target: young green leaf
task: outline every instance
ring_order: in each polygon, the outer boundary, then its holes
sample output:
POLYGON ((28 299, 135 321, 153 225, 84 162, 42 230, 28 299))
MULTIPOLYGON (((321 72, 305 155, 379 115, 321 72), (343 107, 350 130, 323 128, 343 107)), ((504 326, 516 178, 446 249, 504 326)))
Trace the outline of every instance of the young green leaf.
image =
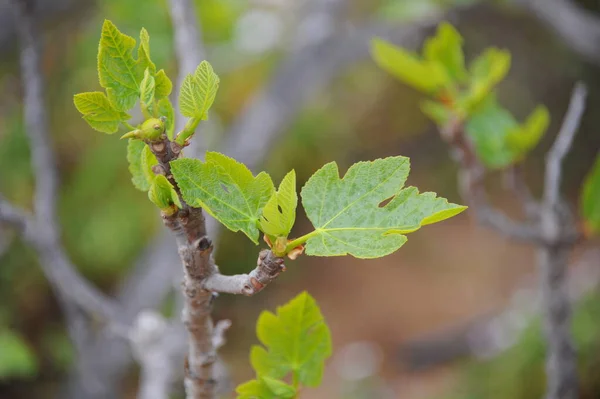
POLYGON ((149 117, 153 115, 153 106, 155 94, 155 79, 152 75, 149 68, 147 68, 144 73, 144 76, 140 85, 140 100, 142 109, 148 114, 145 116, 149 117))
POLYGON ((545 106, 541 105, 535 109, 524 123, 516 129, 509 131, 507 138, 507 143, 510 149, 515 152, 517 161, 520 160, 539 143, 545 132, 550 122, 550 115, 548 110, 545 106))
POLYGON ((129 170, 132 175, 132 181, 135 187, 140 190, 146 192, 149 190, 155 175, 152 171, 152 166, 156 165, 158 162, 156 158, 147 145, 142 140, 130 139, 128 142, 127 153, 127 157, 129 164, 129 170))
POLYGON ((258 243, 259 232, 258 228, 262 209, 274 192, 273 183, 269 175, 263 172, 254 177, 249 169, 244 165, 222 154, 214 152, 206 152, 206 163, 193 159, 180 159, 171 162, 171 170, 185 200, 190 206, 201 207, 232 231, 236 232, 242 230, 254 243, 258 243))
POLYGON ((295 171, 291 170, 284 178, 281 183, 277 192, 274 192, 264 207, 260 221, 261 230, 269 236, 278 237, 287 237, 291 230, 295 221, 297 204, 296 181, 295 171))
POLYGON ((214 102, 219 85, 219 77, 215 74, 211 65, 207 61, 203 61, 197 68, 194 74, 190 74, 185 77, 180 92, 180 109, 183 116, 204 120, 208 118, 208 111, 214 102))
POLYGON ((326 165, 313 174, 301 191, 302 202, 307 215, 316 230, 308 235, 306 245, 306 255, 327 256, 340 256, 348 254, 358 258, 375 258, 385 256, 399 249, 406 241, 404 234, 418 230, 421 226, 441 221, 461 213, 466 207, 449 203, 445 198, 437 198, 434 192, 419 194, 415 187, 402 188, 410 170, 409 158, 398 156, 368 162, 359 162, 350 167, 344 177, 340 180, 337 164, 333 162, 326 165))
MULTIPOLYGON (((279 379, 283 378, 289 373, 293 373, 293 380, 302 385, 312 387, 318 386, 322 379, 325 361, 332 353, 330 332, 315 300, 308 293, 303 292, 283 306, 277 308, 277 315, 267 311, 262 311, 257 324, 257 334, 260 341, 267 349, 261 346, 254 346, 251 351, 251 363, 258 376, 279 379)), ((274 384, 265 383, 272 389, 274 384)))
POLYGON ((118 111, 113 108, 105 94, 101 92, 87 92, 74 95, 74 104, 78 111, 83 114, 83 117, 93 129, 105 133, 111 134, 117 132, 121 121, 126 121, 131 118, 127 113, 118 111))
POLYGON ((473 141, 477 154, 485 165, 490 168, 502 168, 507 166, 514 162, 516 158, 516 154, 508 144, 508 136, 510 132, 519 127, 512 114, 498 104, 494 95, 491 95, 485 100, 467 122, 466 127, 466 132, 473 141))
POLYGON ((423 49, 424 58, 433 63, 438 63, 443 66, 449 78, 453 81, 458 82, 466 81, 467 73, 464 62, 464 56, 462 48, 463 39, 457 30, 450 24, 446 22, 442 22, 438 27, 436 35, 426 40, 423 49))
POLYGON ((148 70, 153 77, 156 72, 156 66, 151 60, 150 54, 149 35, 146 29, 142 27, 140 34, 140 44, 138 48, 138 63, 141 65, 146 65, 148 70))
POLYGON ((584 182, 581 197, 581 212, 586 224, 587 230, 591 233, 596 234, 600 234, 600 154, 599 152, 593 167, 587 176, 584 182))
POLYGON ((382 69, 404 82, 423 92, 432 93, 448 84, 448 77, 444 70, 440 64, 421 60, 418 56, 379 38, 374 38, 371 43, 371 49, 374 60, 382 69))
POLYGON ((149 199, 160 209, 164 212, 169 213, 175 212, 176 208, 181 208, 182 206, 178 196, 173 186, 164 175, 158 174, 153 180, 148 193, 149 199))
POLYGON ((296 389, 293 386, 289 385, 282 381, 268 377, 261 377, 261 378, 249 381, 240 385, 236 388, 236 392, 239 394, 237 399, 281 399, 294 398, 297 393, 296 389))
POLYGON ((164 97, 159 100, 157 105, 158 111, 159 116, 162 116, 166 118, 165 125, 166 132, 168 137, 170 141, 173 141, 174 131, 174 112, 173 107, 170 101, 167 97, 164 97))
POLYGON ((469 67, 469 71, 471 76, 470 85, 462 102, 466 112, 469 113, 475 110, 492 92, 494 88, 506 75, 510 67, 511 59, 510 52, 494 48, 488 48, 471 63, 469 67))
MULTIPOLYGON (((154 68, 146 51, 150 49, 143 43, 139 52, 140 56, 138 60, 134 59, 132 53, 136 43, 135 39, 120 32, 112 22, 105 20, 102 29, 98 55, 98 70, 100 83, 106 90, 110 102, 118 111, 127 111, 134 106, 140 94, 140 84, 143 78, 146 68, 154 68)), ((143 37, 143 42, 147 40, 143 37)))
POLYGON ((172 90, 172 82, 167 76, 164 70, 162 69, 156 73, 155 78, 156 85, 155 92, 155 98, 161 99, 169 96, 172 90))

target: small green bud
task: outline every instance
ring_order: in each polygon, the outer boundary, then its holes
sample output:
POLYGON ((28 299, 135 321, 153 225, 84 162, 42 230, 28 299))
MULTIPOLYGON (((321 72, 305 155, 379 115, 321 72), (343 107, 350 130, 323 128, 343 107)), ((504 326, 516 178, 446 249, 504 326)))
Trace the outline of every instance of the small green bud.
POLYGON ((160 138, 165 131, 165 120, 162 116, 161 118, 150 118, 143 122, 140 128, 129 132, 122 136, 121 139, 128 138, 134 138, 142 140, 154 141, 160 138))

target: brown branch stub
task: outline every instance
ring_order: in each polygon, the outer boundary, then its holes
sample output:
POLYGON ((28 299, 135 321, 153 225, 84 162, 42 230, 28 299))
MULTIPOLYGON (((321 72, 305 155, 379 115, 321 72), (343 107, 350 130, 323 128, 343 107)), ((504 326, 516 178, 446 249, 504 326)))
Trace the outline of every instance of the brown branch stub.
POLYGON ((271 250, 262 250, 259 254, 257 264, 257 266, 249 275, 251 287, 245 287, 244 294, 247 295, 252 295, 259 292, 267 285, 275 279, 281 272, 285 271, 284 259, 280 257, 276 257, 271 250))

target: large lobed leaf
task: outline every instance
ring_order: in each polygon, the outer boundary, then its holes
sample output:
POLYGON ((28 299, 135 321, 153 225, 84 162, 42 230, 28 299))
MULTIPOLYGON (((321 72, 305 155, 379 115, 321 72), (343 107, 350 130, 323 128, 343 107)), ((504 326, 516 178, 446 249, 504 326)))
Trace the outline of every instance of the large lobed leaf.
POLYGON ((260 222, 261 230, 268 235, 274 237, 287 237, 289 234, 295 222, 297 202, 296 183, 296 178, 295 171, 291 170, 284 178, 281 183, 277 192, 274 192, 264 207, 260 222))
POLYGON ((254 243, 258 243, 259 232, 258 227, 262 210, 274 191, 273 183, 269 175, 263 172, 254 177, 249 169, 244 165, 222 154, 214 152, 207 152, 205 162, 193 159, 180 159, 171 162, 171 170, 185 200, 190 206, 201 207, 232 231, 243 231, 254 243))
POLYGON ((84 120, 94 129, 101 132, 111 134, 117 132, 120 122, 128 120, 131 116, 124 112, 118 111, 113 107, 106 96, 103 92, 87 92, 74 95, 74 104, 77 109, 83 116, 84 120))
POLYGON ((417 189, 413 187, 403 188, 410 169, 409 158, 398 156, 368 162, 360 162, 353 165, 341 180, 336 162, 327 164, 315 173, 308 181, 301 192, 302 202, 308 217, 316 229, 310 236, 306 244, 307 255, 328 256, 340 256, 349 254, 358 258, 374 258, 384 256, 398 250, 406 241, 405 233, 413 232, 424 225, 434 223, 455 216, 467 207, 449 203, 445 198, 437 198, 434 192, 419 194, 417 189))
POLYGON ((600 233, 600 152, 597 157, 594 165, 584 181, 581 198, 581 212, 586 224, 587 230, 591 233, 596 234, 600 233))
POLYGON ((208 119, 208 111, 214 102, 219 85, 219 78, 213 70, 212 66, 206 61, 202 61, 193 74, 190 74, 185 77, 180 90, 179 104, 182 115, 191 118, 196 118, 203 120, 208 119))
POLYGON ((256 346, 252 348, 250 357, 252 365, 259 377, 268 377, 280 380, 290 373, 294 375, 294 381, 305 386, 314 387, 319 385, 322 379, 325 360, 331 355, 332 349, 330 332, 315 300, 308 293, 303 292, 282 307, 278 307, 276 314, 266 311, 262 312, 257 323, 257 335, 262 344, 267 348, 256 346))

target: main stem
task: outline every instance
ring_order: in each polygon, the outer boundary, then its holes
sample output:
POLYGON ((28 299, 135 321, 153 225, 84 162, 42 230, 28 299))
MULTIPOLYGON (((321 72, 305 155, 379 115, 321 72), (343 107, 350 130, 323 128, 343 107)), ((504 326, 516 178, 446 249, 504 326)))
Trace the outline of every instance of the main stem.
POLYGON ((206 235, 206 223, 201 209, 188 206, 182 198, 177 185, 172 176, 169 162, 179 157, 183 148, 174 142, 170 142, 165 136, 160 142, 148 143, 159 163, 154 171, 165 175, 178 192, 183 207, 172 215, 162 214, 164 223, 175 235, 184 273, 182 288, 185 301, 182 315, 182 319, 188 331, 188 343, 189 349, 186 361, 185 386, 187 399, 214 399, 216 382, 213 375, 213 366, 216 360, 216 349, 213 342, 214 332, 214 325, 211 315, 213 294, 203 287, 204 280, 209 276, 215 273, 216 268, 211 256, 212 244, 206 235))

